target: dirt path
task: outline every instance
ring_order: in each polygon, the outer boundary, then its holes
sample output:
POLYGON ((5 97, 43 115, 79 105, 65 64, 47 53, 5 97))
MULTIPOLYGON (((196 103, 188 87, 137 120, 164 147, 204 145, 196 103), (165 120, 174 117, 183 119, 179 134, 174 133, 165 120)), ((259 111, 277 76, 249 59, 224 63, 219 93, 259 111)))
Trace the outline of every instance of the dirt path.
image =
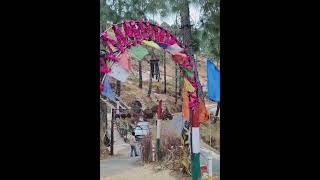
MULTIPOLYGON (((172 176, 171 176, 169 171, 166 171, 154 172, 152 167, 151 165, 147 165, 143 166, 135 165, 135 163, 133 163, 130 167, 126 165, 125 166, 121 166, 123 167, 121 171, 117 172, 114 167, 113 169, 116 173, 111 174, 107 176, 101 177, 100 180, 152 180, 175 180, 177 179, 172 176)), ((113 166, 114 165, 119 163, 113 162, 113 166)))

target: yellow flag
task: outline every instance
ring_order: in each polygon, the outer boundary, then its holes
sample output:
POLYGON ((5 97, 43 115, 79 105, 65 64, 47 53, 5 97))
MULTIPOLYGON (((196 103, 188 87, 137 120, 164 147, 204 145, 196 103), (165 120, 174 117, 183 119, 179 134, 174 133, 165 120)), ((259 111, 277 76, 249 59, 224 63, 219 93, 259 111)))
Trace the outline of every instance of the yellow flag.
POLYGON ((188 93, 186 87, 186 83, 184 83, 183 92, 183 96, 182 111, 182 115, 184 119, 184 120, 188 121, 189 119, 189 100, 188 93))
POLYGON ((143 44, 156 49, 161 50, 161 47, 159 45, 152 41, 148 41, 144 40, 142 42, 143 44))
POLYGON ((195 92, 195 89, 189 81, 189 79, 188 81, 185 77, 184 79, 184 83, 186 88, 188 92, 195 92))

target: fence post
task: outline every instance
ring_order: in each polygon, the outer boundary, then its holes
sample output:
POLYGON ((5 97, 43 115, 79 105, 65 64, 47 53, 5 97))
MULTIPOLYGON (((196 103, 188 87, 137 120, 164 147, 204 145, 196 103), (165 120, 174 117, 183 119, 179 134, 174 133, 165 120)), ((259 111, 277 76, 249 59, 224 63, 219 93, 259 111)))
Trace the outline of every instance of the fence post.
POLYGON ((207 168, 208 174, 208 180, 212 180, 212 158, 210 155, 208 158, 208 164, 207 168))
POLYGON ((160 149, 160 141, 161 127, 161 120, 159 119, 157 119, 157 134, 156 138, 157 152, 157 156, 159 162, 161 158, 160 149))
POLYGON ((152 160, 154 163, 155 159, 155 145, 152 143, 151 142, 152 146, 152 160))

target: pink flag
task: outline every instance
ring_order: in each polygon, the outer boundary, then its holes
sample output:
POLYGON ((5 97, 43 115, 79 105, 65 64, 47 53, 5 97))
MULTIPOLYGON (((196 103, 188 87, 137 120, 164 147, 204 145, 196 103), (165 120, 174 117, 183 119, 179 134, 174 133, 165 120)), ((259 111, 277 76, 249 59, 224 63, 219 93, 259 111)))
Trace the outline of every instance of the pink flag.
POLYGON ((123 68, 128 71, 130 71, 132 68, 132 62, 130 57, 127 52, 126 50, 125 52, 120 54, 118 58, 119 60, 119 62, 118 62, 121 66, 123 68))

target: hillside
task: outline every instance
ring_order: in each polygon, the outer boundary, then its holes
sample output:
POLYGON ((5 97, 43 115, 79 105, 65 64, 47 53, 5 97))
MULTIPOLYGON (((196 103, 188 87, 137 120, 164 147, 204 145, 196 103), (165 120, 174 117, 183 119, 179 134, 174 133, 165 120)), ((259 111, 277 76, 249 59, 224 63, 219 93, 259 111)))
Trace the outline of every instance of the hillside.
MULTIPOLYGON (((120 100, 127 105, 131 104, 132 101, 137 100, 142 103, 142 109, 150 108, 157 104, 153 94, 153 92, 150 97, 147 96, 148 90, 149 76, 150 68, 149 64, 146 60, 150 59, 149 54, 142 63, 143 81, 143 87, 141 90, 138 86, 139 82, 138 62, 134 61, 132 73, 131 71, 129 77, 126 82, 121 84, 121 91, 120 100)), ((175 65, 171 58, 171 55, 167 53, 166 56, 167 87, 167 92, 165 96, 166 100, 165 104, 169 111, 173 114, 181 111, 182 97, 178 96, 177 104, 175 104, 175 65)), ((212 137, 211 139, 212 147, 219 151, 220 147, 220 123, 217 123, 213 125, 211 124, 201 125, 201 135, 202 139, 205 143, 210 144, 210 132, 212 137)), ((203 90, 206 91, 207 80, 206 75, 206 59, 203 57, 198 57, 198 69, 199 79, 203 87, 203 90)), ((164 90, 164 71, 162 58, 163 57, 159 56, 160 62, 159 61, 160 77, 160 83, 155 79, 152 80, 152 90, 154 93, 158 85, 162 94, 164 90)), ((111 85, 115 90, 116 81, 112 77, 110 80, 111 85)), ((206 105, 210 105, 214 104, 211 100, 205 99, 206 105)))

